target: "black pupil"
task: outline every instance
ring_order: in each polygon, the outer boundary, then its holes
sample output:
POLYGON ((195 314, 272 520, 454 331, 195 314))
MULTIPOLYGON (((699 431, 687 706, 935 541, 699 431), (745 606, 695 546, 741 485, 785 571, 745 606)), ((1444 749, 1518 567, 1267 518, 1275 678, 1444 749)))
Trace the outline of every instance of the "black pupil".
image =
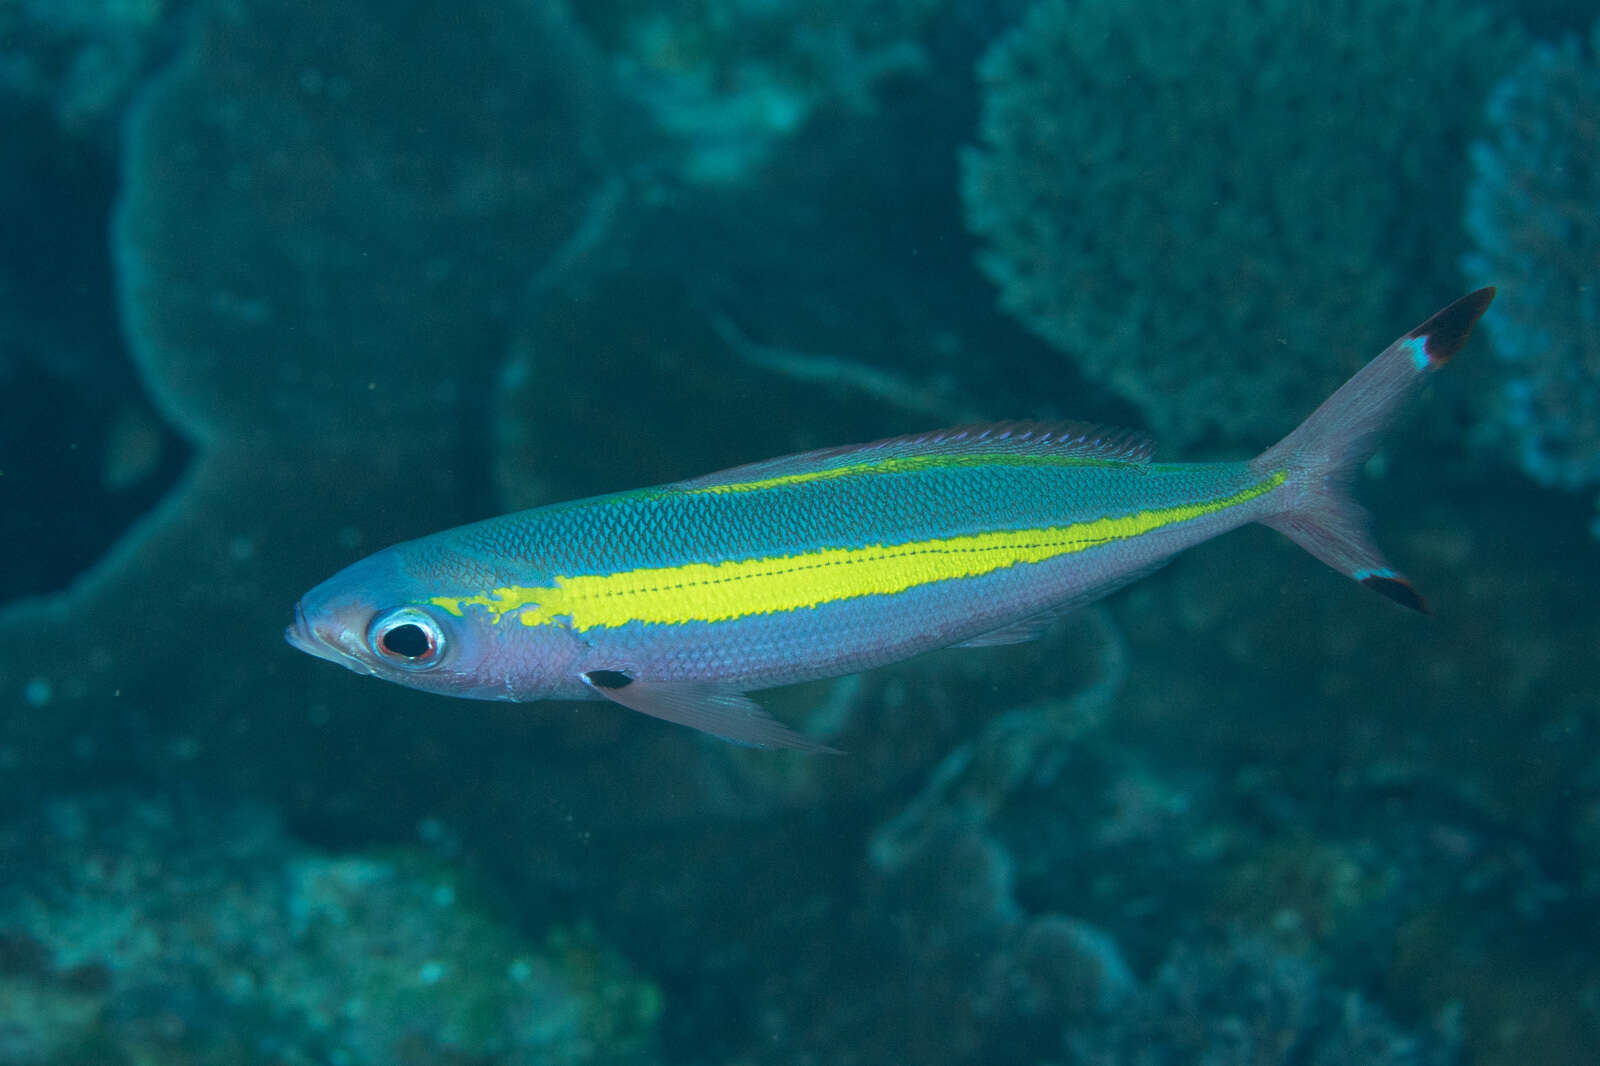
POLYGON ((381 641, 383 648, 391 653, 409 658, 416 658, 426 654, 430 648, 430 643, 427 633, 417 624, 406 623, 394 627, 383 634, 381 641))

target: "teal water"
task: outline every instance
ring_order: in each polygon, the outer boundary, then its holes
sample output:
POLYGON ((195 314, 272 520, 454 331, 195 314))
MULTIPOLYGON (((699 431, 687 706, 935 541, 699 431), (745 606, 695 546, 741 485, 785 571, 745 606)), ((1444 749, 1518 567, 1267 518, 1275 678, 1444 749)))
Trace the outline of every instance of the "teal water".
POLYGON ((0 17, 0 492, 0 1063, 1329 1064, 1563 1064, 1600 1059, 1600 682, 1600 543, 1592 533, 1600 461, 1600 146, 1594 10, 1581 3, 1167 5, 1126 0, 783 2, 158 0, 145 4, 14 3, 0 17), (390 543, 520 507, 666 481, 784 453, 987 419, 1082 419, 1151 430, 1162 461, 1246 458, 1289 430, 1352 370, 1440 306, 1486 282, 1500 293, 1483 326, 1358 479, 1380 541, 1435 608, 1430 619, 1399 610, 1254 527, 1205 546, 1028 645, 949 651, 863 675, 763 694, 765 707, 845 757, 742 750, 602 704, 476 704, 405 691, 302 656, 280 638, 296 598, 339 568, 390 543))

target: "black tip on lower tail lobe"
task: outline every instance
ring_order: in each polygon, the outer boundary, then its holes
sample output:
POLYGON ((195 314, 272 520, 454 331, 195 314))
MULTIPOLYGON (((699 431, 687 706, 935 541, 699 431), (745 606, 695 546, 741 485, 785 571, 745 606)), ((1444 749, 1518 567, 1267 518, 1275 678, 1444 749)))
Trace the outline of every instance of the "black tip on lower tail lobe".
POLYGON ((1410 338, 1423 338, 1429 367, 1437 367, 1451 359, 1465 343, 1473 327, 1493 300, 1496 290, 1492 287, 1485 287, 1463 297, 1436 313, 1410 333, 1410 338))
POLYGON ((1404 607, 1426 614, 1432 613, 1423 598, 1405 578, 1394 575, 1382 575, 1374 574, 1361 579, 1361 583, 1404 607))

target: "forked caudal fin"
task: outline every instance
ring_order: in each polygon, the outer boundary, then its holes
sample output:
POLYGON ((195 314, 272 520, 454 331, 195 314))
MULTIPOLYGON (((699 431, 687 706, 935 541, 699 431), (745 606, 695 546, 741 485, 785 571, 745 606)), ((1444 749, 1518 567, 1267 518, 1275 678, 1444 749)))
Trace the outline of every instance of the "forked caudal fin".
POLYGON ((1263 474, 1286 469, 1291 477, 1282 494, 1284 510, 1262 521, 1283 533, 1320 560, 1410 609, 1427 612, 1426 604, 1407 579, 1387 563, 1368 533, 1368 516, 1351 496, 1350 485, 1359 466, 1372 455, 1380 435, 1427 376, 1444 365, 1464 344, 1473 327, 1492 301, 1496 290, 1485 287, 1454 302, 1390 345, 1321 404, 1299 427, 1253 462, 1263 474))

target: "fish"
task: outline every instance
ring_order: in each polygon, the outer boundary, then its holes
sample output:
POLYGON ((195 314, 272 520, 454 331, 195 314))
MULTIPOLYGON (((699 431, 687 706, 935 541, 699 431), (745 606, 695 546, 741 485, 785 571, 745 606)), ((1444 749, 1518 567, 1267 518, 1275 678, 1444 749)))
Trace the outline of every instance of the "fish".
POLYGON ((1009 644, 1035 639, 1055 620, 1154 571, 1183 550, 1251 522, 1275 528, 1329 566, 1406 608, 1427 613, 1423 597, 1380 552, 1350 485, 1405 401, 1460 350, 1495 295, 1492 286, 1461 297, 1400 338, 1350 378, 1285 438, 1250 461, 1156 463, 1151 440, 1136 432, 1081 423, 1007 422, 965 426, 764 460, 688 480, 524 510, 403 542, 361 559, 309 591, 296 605, 285 637, 293 647, 357 672, 436 694, 482 700, 601 700, 751 747, 831 752, 832 746, 786 727, 750 698, 753 691, 869 670, 937 649, 1009 644))

